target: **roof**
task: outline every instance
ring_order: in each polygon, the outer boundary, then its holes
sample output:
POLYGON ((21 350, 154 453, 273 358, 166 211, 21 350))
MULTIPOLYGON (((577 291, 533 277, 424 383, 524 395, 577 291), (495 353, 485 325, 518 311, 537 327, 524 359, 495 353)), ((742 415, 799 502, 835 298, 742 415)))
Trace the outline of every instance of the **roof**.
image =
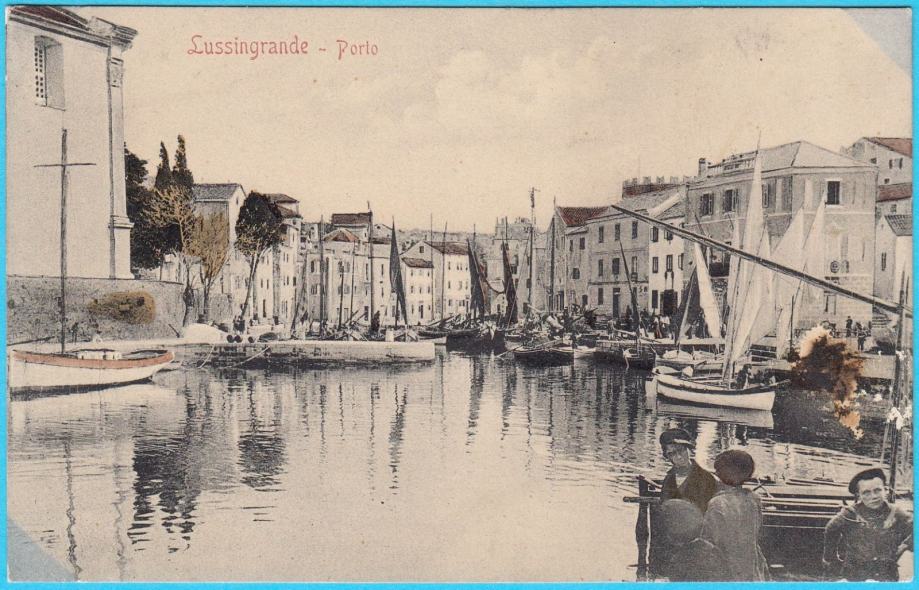
POLYGON ((608 211, 608 206, 592 207, 564 207, 558 206, 556 209, 564 224, 568 227, 576 227, 582 225, 592 218, 602 215, 608 211))
POLYGON ((44 24, 53 27, 62 34, 103 45, 111 45, 115 43, 127 48, 137 34, 136 30, 97 18, 86 19, 71 11, 57 6, 20 5, 9 8, 8 16, 14 20, 33 25, 44 24))
POLYGON ((355 243, 359 242, 359 238, 353 233, 343 228, 339 228, 330 232, 323 237, 323 241, 348 242, 355 243))
POLYGON ((894 201, 909 198, 913 195, 911 193, 912 183, 897 183, 899 184, 881 185, 878 186, 877 198, 877 202, 894 201))
MULTIPOLYGON (((866 163, 805 141, 799 141, 762 149, 759 152, 763 172, 793 168, 871 168, 866 163)), ((756 151, 751 151, 732 155, 711 167, 714 176, 737 171, 752 170, 756 151)))
POLYGON ((403 257, 402 260, 405 265, 409 267, 416 268, 433 268, 432 262, 427 260, 411 257, 403 257))
POLYGON ((334 225, 369 225, 371 222, 371 212, 363 212, 361 213, 340 213, 332 214, 331 219, 331 223, 334 225))
POLYGON ((298 218, 301 216, 297 212, 289 208, 282 205, 276 205, 281 214, 282 218, 286 219, 291 218, 298 218))
POLYGON ((675 218, 685 218, 685 205, 684 201, 679 201, 662 212, 656 217, 663 220, 675 218))
POLYGON ((290 203, 299 204, 299 201, 285 194, 279 193, 269 193, 264 195, 276 204, 290 203))
POLYGON ((896 236, 912 236, 912 216, 908 214, 889 214, 884 216, 896 236))
POLYGON ((469 251, 467 244, 463 242, 434 242, 426 241, 431 247, 446 255, 468 255, 469 251))
POLYGON ((893 138, 871 137, 865 137, 866 140, 899 153, 905 156, 912 157, 912 138, 893 138))
POLYGON ((192 189, 194 201, 226 201, 230 200, 236 191, 239 190, 245 193, 241 185, 236 183, 208 184, 194 184, 192 189))

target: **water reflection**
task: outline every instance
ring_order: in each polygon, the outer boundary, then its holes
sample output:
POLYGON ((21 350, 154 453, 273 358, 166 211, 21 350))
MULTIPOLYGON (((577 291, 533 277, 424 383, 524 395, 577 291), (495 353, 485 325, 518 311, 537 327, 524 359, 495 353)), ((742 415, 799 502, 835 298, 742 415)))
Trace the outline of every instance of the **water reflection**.
POLYGON ((722 449, 741 446, 754 456, 760 474, 844 479, 878 452, 879 432, 871 427, 860 441, 802 394, 784 402, 786 411, 769 414, 694 408, 664 403, 644 395, 645 374, 591 362, 559 367, 524 367, 493 357, 446 354, 432 365, 334 370, 191 370, 161 375, 159 383, 50 398, 11 399, 9 415, 9 512, 22 528, 81 579, 324 580, 404 580, 409 571, 420 581, 515 579, 519 580, 634 579, 631 562, 635 509, 621 498, 635 493, 635 475, 659 476, 667 469, 656 439, 668 427, 683 427, 696 439, 698 462, 708 465, 722 449), (231 558, 241 554, 257 556, 256 561, 231 558))

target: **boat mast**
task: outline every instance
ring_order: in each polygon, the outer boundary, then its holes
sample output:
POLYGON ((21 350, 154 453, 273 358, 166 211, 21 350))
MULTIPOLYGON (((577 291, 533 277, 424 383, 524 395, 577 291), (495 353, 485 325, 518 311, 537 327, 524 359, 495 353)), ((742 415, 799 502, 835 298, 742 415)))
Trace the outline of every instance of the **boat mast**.
POLYGON ((430 214, 429 237, 429 246, 431 262, 430 274, 431 280, 431 302, 430 309, 431 311, 429 319, 432 323, 434 321, 436 282, 436 278, 434 274, 433 261, 433 213, 430 214))
POLYGON ((339 298, 338 323, 338 329, 340 330, 342 326, 343 302, 344 294, 343 290, 344 282, 344 266, 343 261, 339 260, 338 263, 338 270, 340 275, 339 298))
POLYGON ((53 167, 60 167, 61 181, 60 212, 60 302, 59 310, 60 316, 60 341, 61 353, 65 353, 66 339, 66 288, 67 266, 67 200, 69 185, 69 173, 68 168, 72 166, 94 166, 96 163, 68 163, 67 137, 68 133, 67 129, 62 129, 61 142, 61 158, 60 163, 50 164, 40 164, 35 166, 36 168, 53 167))
MULTIPOLYGON (((907 300, 909 289, 909 282, 904 271, 901 276, 901 285, 899 293, 900 312, 897 333, 897 341, 895 355, 894 376, 891 399, 893 408, 899 412, 901 400, 901 391, 900 382, 902 374, 901 357, 903 353, 905 314, 905 304, 907 300)), ((889 486, 889 501, 893 502, 895 498, 898 459, 900 442, 900 430, 894 421, 891 443, 889 486)))
POLYGON ((371 321, 375 314, 375 293, 374 270, 374 260, 373 256, 374 252, 373 237, 373 212, 368 200, 367 204, 369 215, 368 237, 370 276, 370 317, 371 321))
POLYGON ((445 301, 444 297, 445 293, 445 283, 446 261, 446 245, 447 223, 446 220, 442 236, 441 249, 440 249, 442 261, 441 292, 441 322, 446 318, 444 305, 445 301))
POLYGON ((320 338, 324 335, 324 331, 326 312, 325 289, 325 281, 326 275, 324 251, 324 216, 321 216, 319 224, 319 244, 320 278, 319 291, 320 299, 319 330, 320 338))
POLYGON ((530 237, 529 252, 529 270, 528 287, 527 291, 528 295, 528 309, 532 309, 533 305, 533 299, 532 295, 534 287, 533 275, 534 259, 534 240, 535 218, 535 194, 536 190, 533 186, 530 191, 531 211, 530 237))
POLYGON ((641 322, 637 302, 637 298, 633 289, 630 272, 622 244, 621 240, 619 244, 625 272, 628 280, 630 300, 634 318, 635 326, 636 342, 639 340, 641 332, 641 322))
POLYGON ((354 299, 354 286, 355 264, 355 254, 356 242, 352 242, 352 252, 350 270, 351 279, 350 290, 349 312, 350 316, 348 322, 350 326, 351 320, 354 316, 354 311, 353 307, 354 299))
POLYGON ((554 289, 555 283, 555 252, 556 248, 555 219, 555 213, 556 207, 555 200, 553 197, 553 214, 551 224, 551 247, 550 270, 549 304, 548 308, 550 312, 554 311, 555 297, 555 293, 554 289))

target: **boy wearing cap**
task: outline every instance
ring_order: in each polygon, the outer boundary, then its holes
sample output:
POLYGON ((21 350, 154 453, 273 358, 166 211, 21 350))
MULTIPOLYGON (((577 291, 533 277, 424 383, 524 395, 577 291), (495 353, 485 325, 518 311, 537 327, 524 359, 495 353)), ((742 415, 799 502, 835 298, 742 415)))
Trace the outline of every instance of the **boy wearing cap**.
POLYGON ((716 458, 714 465, 716 474, 726 487, 712 498, 704 518, 701 538, 708 541, 718 549, 724 557, 724 571, 722 579, 730 581, 765 581, 767 577, 767 564, 759 545, 760 532, 762 528, 762 508, 760 498, 754 493, 742 488, 742 484, 752 477, 755 466, 752 457, 744 451, 730 450, 722 453, 716 458))
POLYGON ((872 468, 860 472, 853 477, 848 488, 857 500, 854 506, 846 506, 826 525, 823 563, 829 573, 841 573, 843 578, 852 581, 876 580, 881 581, 898 581, 898 559, 907 550, 912 550, 912 517, 901 509, 886 502, 886 475, 881 468, 872 468))
POLYGON ((661 502, 673 499, 684 499, 693 503, 703 514, 706 510, 709 502, 717 490, 717 483, 712 475, 692 460, 690 451, 695 447, 688 433, 682 429, 674 428, 666 431, 660 436, 660 442, 664 456, 670 461, 673 466, 668 472, 662 484, 661 502))

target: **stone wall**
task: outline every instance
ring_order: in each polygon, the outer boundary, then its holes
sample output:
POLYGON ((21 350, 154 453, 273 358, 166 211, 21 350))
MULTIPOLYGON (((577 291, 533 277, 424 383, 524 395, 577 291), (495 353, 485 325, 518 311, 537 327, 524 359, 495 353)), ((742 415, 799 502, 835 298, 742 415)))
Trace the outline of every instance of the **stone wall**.
MULTIPOLYGON (((104 340, 163 338, 175 337, 181 329, 184 310, 182 299, 182 284, 149 280, 136 280, 69 278, 67 282, 67 319, 68 341, 89 341, 97 329, 104 340), (147 293, 153 301, 152 321, 148 323, 132 323, 89 311, 92 303, 114 293, 140 293, 147 293)), ((8 276, 7 281, 7 344, 43 339, 58 340, 60 332, 59 302, 60 290, 60 278, 54 277, 8 276)))

